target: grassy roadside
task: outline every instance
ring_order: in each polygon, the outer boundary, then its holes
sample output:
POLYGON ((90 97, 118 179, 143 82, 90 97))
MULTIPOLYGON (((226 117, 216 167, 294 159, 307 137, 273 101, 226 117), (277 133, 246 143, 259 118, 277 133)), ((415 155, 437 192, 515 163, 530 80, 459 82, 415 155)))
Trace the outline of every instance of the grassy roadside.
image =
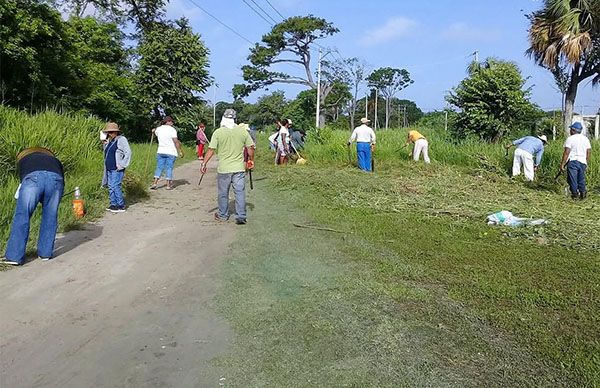
POLYGON ((221 361, 232 371, 228 382, 235 386, 598 386, 600 379, 600 335, 597 329, 600 309, 600 267, 595 199, 584 203, 567 202, 562 195, 495 176, 483 178, 469 170, 439 165, 427 168, 403 162, 392 162, 402 168, 389 168, 370 176, 338 163, 315 162, 305 167, 272 168, 269 155, 262 154, 256 176, 266 175, 250 198, 256 210, 250 214, 251 219, 224 270, 226 282, 219 303, 238 334, 234 355, 221 361), (485 215, 509 205, 516 214, 550 217, 551 226, 535 229, 513 229, 491 228, 484 223, 485 215), (294 228, 291 222, 314 223, 343 231, 339 233, 294 228))

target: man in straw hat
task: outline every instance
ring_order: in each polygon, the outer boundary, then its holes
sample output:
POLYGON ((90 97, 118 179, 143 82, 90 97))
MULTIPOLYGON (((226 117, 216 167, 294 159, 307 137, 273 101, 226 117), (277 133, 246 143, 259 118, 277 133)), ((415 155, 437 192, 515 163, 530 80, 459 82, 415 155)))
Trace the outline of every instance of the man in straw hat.
POLYGON ((535 172, 541 163, 544 151, 544 147, 547 143, 547 138, 544 134, 540 136, 526 136, 516 140, 506 146, 507 150, 514 146, 517 147, 514 153, 513 162, 513 168, 512 175, 516 176, 520 175, 522 165, 525 178, 528 181, 533 181, 535 172), (535 164, 534 161, 534 155, 535 157, 535 164))
POLYGON ((49 149, 38 147, 24 149, 17 156, 17 162, 18 172, 21 183, 15 195, 17 201, 3 263, 14 265, 24 265, 26 249, 30 228, 30 219, 38 204, 42 204, 42 214, 37 249, 38 257, 43 260, 48 260, 52 258, 58 223, 58 210, 64 189, 64 174, 62 164, 49 149))
POLYGON ((125 202, 122 189, 122 183, 124 178, 125 170, 130 164, 132 153, 126 137, 122 136, 121 131, 117 123, 110 122, 106 124, 104 131, 107 136, 107 141, 104 145, 104 172, 102 184, 103 187, 108 187, 110 203, 106 210, 114 213, 125 212, 125 202))
POLYGON ((573 199, 579 199, 583 200, 587 195, 586 180, 586 171, 590 161, 591 153, 591 144, 588 138, 582 134, 583 128, 581 122, 575 122, 570 127, 570 136, 565 140, 563 155, 560 167, 561 172, 567 169, 567 178, 571 193, 573 199))
POLYGON ((223 116, 220 127, 212 135, 204 161, 201 167, 201 174, 206 173, 208 163, 214 154, 218 155, 217 179, 218 189, 218 212, 213 215, 216 220, 225 221, 229 219, 229 189, 233 186, 235 197, 235 213, 236 224, 241 225, 246 224, 245 179, 245 171, 254 169, 254 143, 246 129, 235 124, 236 112, 232 109, 226 109, 223 116), (248 161, 244 162, 244 150, 247 150, 248 161))
POLYGON ((376 136, 374 130, 367 125, 370 121, 366 118, 361 118, 361 125, 355 128, 352 133, 350 138, 347 143, 348 147, 355 141, 357 142, 357 148, 358 166, 361 170, 368 171, 372 171, 372 163, 371 153, 374 151, 376 142, 376 136))

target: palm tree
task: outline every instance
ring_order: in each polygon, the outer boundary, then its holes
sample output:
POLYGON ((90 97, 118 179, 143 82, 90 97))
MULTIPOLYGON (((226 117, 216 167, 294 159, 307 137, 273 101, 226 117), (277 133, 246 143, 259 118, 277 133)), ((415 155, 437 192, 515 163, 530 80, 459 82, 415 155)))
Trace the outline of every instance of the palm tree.
POLYGON ((556 79, 562 79, 564 82, 562 90, 564 95, 564 123, 566 132, 571 123, 576 96, 579 83, 591 77, 594 85, 600 84, 600 0, 545 0, 543 8, 528 16, 530 21, 529 36, 530 47, 527 51, 527 55, 535 60, 537 64, 550 70, 556 79))

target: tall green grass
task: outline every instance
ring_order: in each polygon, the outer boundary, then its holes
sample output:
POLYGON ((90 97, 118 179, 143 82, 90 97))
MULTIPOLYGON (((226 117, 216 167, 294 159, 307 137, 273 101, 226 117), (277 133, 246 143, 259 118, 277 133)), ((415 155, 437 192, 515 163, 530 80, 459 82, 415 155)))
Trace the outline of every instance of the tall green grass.
MULTIPOLYGON (((15 206, 14 194, 19 183, 16 173, 16 154, 25 147, 40 146, 51 149, 63 163, 65 170, 65 193, 79 187, 86 202, 86 216, 81 221, 75 218, 71 209, 71 195, 65 197, 61 203, 59 213, 59 226, 62 231, 80 227, 83 223, 94 219, 103 214, 108 203, 107 190, 101 187, 103 164, 102 146, 99 140, 99 132, 105 124, 94 117, 75 114, 60 114, 50 111, 34 115, 0 106, 0 255, 3 255, 15 206)), ((156 145, 142 144, 131 144, 133 156, 131 165, 127 170, 124 185, 126 200, 130 204, 148 196, 146 189, 149 185, 155 162, 156 145)), ((40 214, 39 208, 33 217, 29 245, 30 250, 35 247, 39 228, 40 214)), ((187 153, 189 158, 193 157, 193 152, 189 149, 187 153)))
MULTIPOLYGON (((461 142, 454 142, 446 132, 417 128, 378 131, 377 146, 374 156, 377 169, 386 171, 401 168, 404 162, 410 159, 409 152, 413 146, 404 147, 408 131, 414 129, 419 130, 429 140, 429 152, 432 163, 462 167, 472 171, 478 171, 482 173, 490 173, 506 177, 510 175, 512 163, 512 152, 507 156, 503 144, 493 144, 472 140, 461 142)), ((304 152, 311 163, 328 165, 334 163, 341 165, 356 162, 355 146, 349 148, 346 146, 350 131, 334 131, 323 129, 317 134, 308 137, 308 146, 304 152)), ((546 148, 541 166, 537 173, 536 184, 558 190, 564 186, 564 177, 560 180, 554 179, 558 171, 563 150, 563 140, 550 141, 546 148)), ((588 168, 587 180, 591 191, 600 191, 600 157, 593 157, 588 168)), ((600 150, 600 141, 594 140, 592 144, 593 149, 600 150)))

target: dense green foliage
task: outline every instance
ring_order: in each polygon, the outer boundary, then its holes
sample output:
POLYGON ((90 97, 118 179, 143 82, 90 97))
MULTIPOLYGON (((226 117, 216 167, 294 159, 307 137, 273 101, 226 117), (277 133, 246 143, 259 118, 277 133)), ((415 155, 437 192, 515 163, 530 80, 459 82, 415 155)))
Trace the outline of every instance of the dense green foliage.
POLYGON ((523 89, 525 82, 518 68, 514 63, 489 58, 482 63, 472 63, 468 71, 468 77, 450 92, 446 98, 448 102, 460 110, 453 130, 456 136, 462 139, 473 136, 489 141, 496 142, 512 132, 521 129, 525 124, 531 127, 542 114, 528 99, 530 94, 530 89, 523 89))
POLYGON ((62 20, 60 13, 46 2, 39 0, 7 0, 0 3, 0 104, 25 109, 33 112, 53 108, 63 111, 76 111, 92 114, 105 121, 115 121, 129 129, 132 138, 145 138, 150 125, 165 114, 188 117, 188 112, 201 102, 197 95, 208 87, 208 51, 198 34, 194 34, 185 19, 172 22, 160 20, 161 11, 156 8, 164 6, 164 1, 157 0, 140 2, 136 16, 145 26, 132 36, 134 45, 131 49, 126 47, 124 26, 116 23, 133 16, 126 7, 119 10, 116 3, 109 1, 97 1, 92 4, 108 12, 117 12, 116 22, 109 22, 89 17, 78 17, 84 7, 83 2, 65 2, 74 7, 69 20, 62 20))

